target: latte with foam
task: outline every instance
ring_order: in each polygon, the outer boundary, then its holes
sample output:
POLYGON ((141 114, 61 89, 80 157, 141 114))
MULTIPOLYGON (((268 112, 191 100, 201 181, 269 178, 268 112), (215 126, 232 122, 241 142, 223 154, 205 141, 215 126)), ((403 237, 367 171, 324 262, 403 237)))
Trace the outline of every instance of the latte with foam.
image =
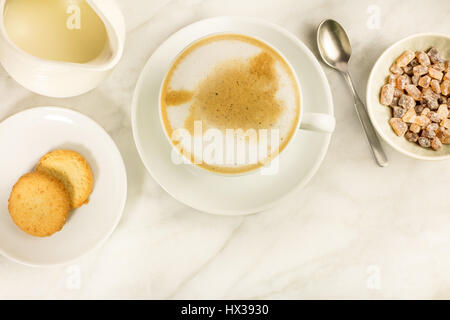
POLYGON ((295 133, 300 113, 300 95, 297 81, 294 72, 285 59, 275 50, 267 44, 254 38, 237 34, 217 34, 197 41, 182 52, 172 65, 162 85, 160 106, 161 115, 165 130, 175 148, 191 162, 198 166, 211 171, 224 174, 243 173, 265 165, 282 151, 295 133))

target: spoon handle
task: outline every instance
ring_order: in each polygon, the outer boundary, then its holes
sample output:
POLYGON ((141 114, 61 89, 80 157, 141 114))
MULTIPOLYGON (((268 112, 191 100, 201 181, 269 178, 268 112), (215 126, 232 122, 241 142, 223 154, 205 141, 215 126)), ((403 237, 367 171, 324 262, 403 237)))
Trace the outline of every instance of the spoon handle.
POLYGON ((365 106, 359 97, 356 91, 352 80, 348 72, 342 72, 343 75, 349 86, 350 87, 354 97, 354 103, 357 114, 365 132, 368 141, 374 158, 377 163, 380 167, 386 167, 388 164, 388 160, 386 155, 367 112, 367 110, 365 106))

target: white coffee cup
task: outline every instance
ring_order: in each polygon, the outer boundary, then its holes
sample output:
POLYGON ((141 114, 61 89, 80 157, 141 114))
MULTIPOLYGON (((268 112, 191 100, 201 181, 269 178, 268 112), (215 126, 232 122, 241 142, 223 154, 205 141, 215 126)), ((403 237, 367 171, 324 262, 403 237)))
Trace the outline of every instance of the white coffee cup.
MULTIPOLYGON (((284 61, 292 72, 299 92, 300 100, 300 113, 296 122, 296 126, 298 129, 314 131, 326 133, 333 133, 335 126, 335 117, 322 113, 316 113, 304 112, 302 88, 295 70, 283 54, 273 46, 260 38, 250 35, 242 34, 243 36, 255 39, 269 47, 277 53, 284 61)), ((165 82, 173 65, 184 52, 198 42, 204 39, 228 33, 214 33, 198 39, 191 43, 174 58, 161 84, 159 92, 159 115, 162 128, 167 139, 177 154, 179 156, 184 159, 184 163, 189 163, 193 167, 203 171, 226 176, 237 176, 252 173, 262 168, 261 166, 255 170, 251 170, 240 173, 226 174, 219 172, 211 171, 204 168, 193 163, 191 159, 181 152, 175 145, 166 129, 165 122, 162 112, 162 101, 165 82)), ((299 130, 295 130, 284 149, 280 151, 276 157, 271 159, 273 162, 294 139, 299 130)), ((234 31, 233 34, 237 34, 234 31)), ((268 163, 265 164, 267 167, 268 163)))

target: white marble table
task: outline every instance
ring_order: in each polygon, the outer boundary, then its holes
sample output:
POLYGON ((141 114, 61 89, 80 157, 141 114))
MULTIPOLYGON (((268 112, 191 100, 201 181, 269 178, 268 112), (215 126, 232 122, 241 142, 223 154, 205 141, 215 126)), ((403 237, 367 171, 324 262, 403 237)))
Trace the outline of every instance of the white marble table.
POLYGON ((324 67, 333 91, 338 125, 327 156, 319 171, 306 188, 295 193, 274 209, 249 217, 220 217, 197 212, 171 198, 148 174, 141 162, 133 142, 130 119, 130 107, 133 90, 141 69, 153 50, 169 35, 183 26, 200 19, 220 15, 243 15, 260 17, 281 25, 297 35, 317 54, 314 42, 316 27, 323 18, 333 17, 348 29, 354 48, 354 55, 351 65, 359 93, 364 97, 368 74, 378 55, 391 43, 410 34, 428 31, 448 33, 450 2, 445 0, 434 1, 436 7, 421 6, 422 1, 393 1, 220 0, 182 0, 169 2, 161 0, 119 0, 127 23, 128 35, 124 57, 111 77, 97 89, 80 97, 68 99, 52 99, 33 94, 21 87, 0 68, 0 119, 30 107, 42 105, 61 105, 80 111, 96 120, 110 133, 122 152, 128 173, 129 189, 128 201, 121 223, 105 245, 69 266, 50 268, 33 268, 21 266, 0 256, 0 298, 148 298, 152 299, 187 298, 450 298, 450 161, 431 163, 409 159, 385 145, 391 164, 385 169, 378 168, 373 161, 353 108, 351 97, 342 80, 335 72, 324 67))

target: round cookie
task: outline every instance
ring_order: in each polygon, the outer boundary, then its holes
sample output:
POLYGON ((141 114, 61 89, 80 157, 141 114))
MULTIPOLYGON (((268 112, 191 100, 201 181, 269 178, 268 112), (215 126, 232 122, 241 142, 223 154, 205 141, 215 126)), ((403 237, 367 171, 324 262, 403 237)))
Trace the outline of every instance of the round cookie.
POLYGON ((88 198, 92 192, 93 186, 93 173, 88 163, 83 156, 76 152, 71 150, 55 150, 44 155, 40 160, 35 169, 35 171, 48 173, 62 182, 70 195, 72 208, 77 208, 88 202, 88 198))
POLYGON ((65 223, 71 208, 70 203, 70 197, 62 182, 55 178, 47 174, 38 172, 32 172, 21 177, 17 182, 12 189, 8 203, 8 208, 10 215, 17 226, 28 234, 35 236, 44 237, 49 236, 62 229, 65 223))

